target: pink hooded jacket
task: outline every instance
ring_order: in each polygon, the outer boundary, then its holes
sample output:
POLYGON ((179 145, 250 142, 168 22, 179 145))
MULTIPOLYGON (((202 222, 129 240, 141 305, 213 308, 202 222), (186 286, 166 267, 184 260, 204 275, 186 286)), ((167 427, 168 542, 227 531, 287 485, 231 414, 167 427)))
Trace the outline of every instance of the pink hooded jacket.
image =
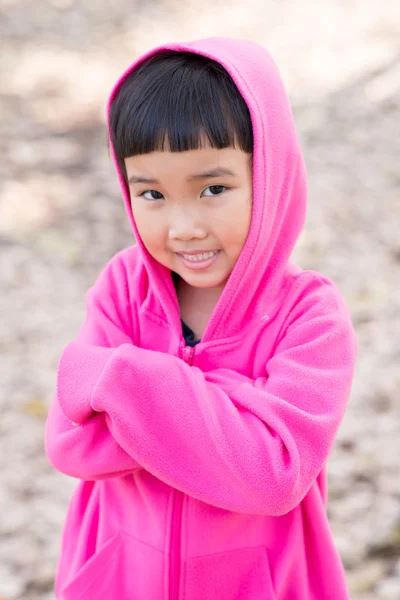
POLYGON ((152 258, 144 247, 132 217, 128 190, 117 168, 127 211, 137 243, 115 254, 86 295, 87 316, 76 338, 64 348, 58 367, 56 390, 46 423, 45 446, 50 461, 57 470, 80 480, 69 504, 56 578, 56 593, 59 600, 348 600, 344 570, 329 527, 326 510, 327 496, 326 464, 349 397, 357 354, 357 344, 349 312, 336 284, 317 272, 303 270, 288 259, 305 222, 307 189, 305 167, 289 102, 274 62, 263 48, 252 42, 215 38, 188 43, 171 43, 155 49, 138 59, 119 80, 110 96, 109 107, 121 82, 143 59, 164 48, 195 52, 217 60, 229 72, 250 109, 254 138, 253 213, 247 241, 199 343, 195 348, 184 345, 178 304, 170 272, 152 258))

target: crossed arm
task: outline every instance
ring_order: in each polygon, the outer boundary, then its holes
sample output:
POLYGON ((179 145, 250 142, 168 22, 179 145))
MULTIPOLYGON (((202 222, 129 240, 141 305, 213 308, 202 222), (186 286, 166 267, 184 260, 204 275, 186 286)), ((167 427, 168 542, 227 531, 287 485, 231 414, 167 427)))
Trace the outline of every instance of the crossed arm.
POLYGON ((46 450, 52 465, 66 474, 83 479, 96 480, 125 475, 144 468, 166 483, 206 503, 237 512, 276 515, 285 514, 302 500, 326 461, 342 418, 350 391, 357 349, 351 324, 342 314, 327 309, 325 304, 307 299, 287 329, 274 354, 266 364, 265 376, 253 380, 229 369, 217 369, 206 373, 174 356, 137 347, 97 301, 93 292, 88 295, 87 318, 77 338, 66 346, 59 362, 56 391, 46 425, 46 450))

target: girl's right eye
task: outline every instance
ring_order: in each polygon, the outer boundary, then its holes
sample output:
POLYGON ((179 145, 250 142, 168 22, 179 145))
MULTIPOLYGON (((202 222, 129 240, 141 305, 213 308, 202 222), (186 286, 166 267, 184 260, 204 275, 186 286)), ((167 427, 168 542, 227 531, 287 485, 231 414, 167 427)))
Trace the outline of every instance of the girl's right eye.
POLYGON ((155 190, 148 190, 141 193, 140 196, 144 197, 146 200, 153 201, 159 200, 163 198, 163 195, 155 190))

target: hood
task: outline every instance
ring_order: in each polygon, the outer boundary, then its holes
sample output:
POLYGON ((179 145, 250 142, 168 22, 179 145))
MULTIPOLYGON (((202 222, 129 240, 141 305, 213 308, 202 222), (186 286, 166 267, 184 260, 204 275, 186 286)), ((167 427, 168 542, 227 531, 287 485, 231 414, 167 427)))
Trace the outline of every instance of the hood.
MULTIPOLYGON (((251 224, 246 242, 207 325, 202 340, 238 335, 249 320, 249 312, 259 311, 265 314, 275 305, 287 273, 294 266, 289 263, 290 256, 305 223, 307 194, 306 169, 288 97, 275 63, 265 49, 254 42, 227 38, 210 38, 187 43, 168 43, 157 47, 138 58, 122 75, 112 90, 107 107, 107 123, 111 105, 124 79, 147 58, 162 50, 173 50, 191 52, 206 56, 221 64, 230 75, 248 106, 252 122, 254 143, 253 154, 253 199, 251 224)), ((181 325, 177 297, 169 270, 152 258, 144 246, 139 234, 132 214, 129 190, 119 170, 109 135, 112 155, 121 187, 126 208, 144 266, 148 274, 150 290, 157 296, 164 317, 172 327, 180 331, 181 325)))

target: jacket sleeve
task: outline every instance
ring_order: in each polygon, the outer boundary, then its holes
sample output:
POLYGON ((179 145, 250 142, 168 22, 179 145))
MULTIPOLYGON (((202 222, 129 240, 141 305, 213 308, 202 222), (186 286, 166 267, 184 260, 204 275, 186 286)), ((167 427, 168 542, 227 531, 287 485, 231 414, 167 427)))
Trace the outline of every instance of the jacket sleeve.
MULTIPOLYGON (((300 299, 292 313, 273 355, 266 363, 265 374, 253 380, 228 369, 219 369, 205 373, 176 357, 126 344, 101 353, 84 343, 72 342, 63 354, 64 369, 81 368, 80 379, 94 377, 90 402, 93 409, 106 416, 110 433, 123 449, 147 470, 163 481, 204 502, 232 511, 276 516, 285 514, 299 504, 306 494, 327 460, 350 393, 357 352, 357 345, 350 317, 340 297, 329 286, 323 293, 315 292, 300 299)), ((61 398, 67 388, 60 386, 61 398)))
MULTIPOLYGON (((58 368, 56 391, 52 399, 45 426, 45 450, 49 460, 56 469, 72 477, 89 480, 98 480, 125 475, 141 468, 134 458, 126 452, 108 432, 109 416, 104 412, 94 412, 90 404, 91 390, 100 373, 76 364, 65 365, 61 357, 58 368)), ((131 344, 132 340, 129 334, 130 326, 127 316, 120 306, 124 291, 120 286, 124 279, 123 268, 116 257, 108 263, 96 282, 86 293, 86 318, 75 340, 78 345, 82 344, 87 345, 90 351, 83 359, 84 363, 92 354, 101 356, 122 344, 131 344)))

